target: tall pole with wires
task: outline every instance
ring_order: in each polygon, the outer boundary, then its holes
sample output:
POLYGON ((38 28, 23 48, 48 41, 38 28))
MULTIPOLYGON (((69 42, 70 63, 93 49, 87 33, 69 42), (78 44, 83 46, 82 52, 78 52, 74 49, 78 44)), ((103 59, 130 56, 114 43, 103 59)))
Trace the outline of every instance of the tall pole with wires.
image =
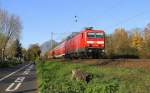
POLYGON ((51 41, 50 42, 51 46, 50 44, 52 50, 53 46, 53 34, 55 33, 51 32, 51 41))

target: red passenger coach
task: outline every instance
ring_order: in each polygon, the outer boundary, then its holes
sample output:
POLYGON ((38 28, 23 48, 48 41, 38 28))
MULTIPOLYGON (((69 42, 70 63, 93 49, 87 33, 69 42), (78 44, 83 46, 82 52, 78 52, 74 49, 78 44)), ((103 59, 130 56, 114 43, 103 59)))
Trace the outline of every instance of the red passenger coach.
POLYGON ((49 58, 60 58, 65 56, 65 45, 66 41, 61 42, 60 44, 50 51, 49 52, 49 58))
POLYGON ((88 29, 84 30, 80 32, 74 33, 71 35, 64 41, 55 48, 49 52, 49 55, 52 55, 54 57, 61 57, 63 56, 67 58, 90 58, 88 57, 93 58, 97 58, 101 57, 104 53, 105 43, 105 35, 104 31, 100 30, 99 30, 88 29))

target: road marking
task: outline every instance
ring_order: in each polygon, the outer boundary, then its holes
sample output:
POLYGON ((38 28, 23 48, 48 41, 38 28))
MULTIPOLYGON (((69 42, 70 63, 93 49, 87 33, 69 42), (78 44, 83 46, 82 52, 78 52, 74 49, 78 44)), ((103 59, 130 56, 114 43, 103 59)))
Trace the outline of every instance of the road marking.
POLYGON ((11 83, 11 85, 4 91, 14 91, 18 89, 22 83, 17 83, 16 87, 12 88, 16 83, 11 83))
POLYGON ((25 77, 18 77, 14 82, 9 85, 9 87, 4 91, 14 91, 18 89, 22 83, 24 81, 25 77), (16 86, 16 87, 15 88, 15 86, 16 86))
MULTIPOLYGON (((8 86, 9 87, 5 89, 6 92, 10 92, 11 90, 11 92, 17 90, 21 85, 25 79, 25 77, 18 77, 15 81, 8 86)), ((24 75, 25 75, 29 74, 34 65, 29 66, 26 70, 25 68, 25 71, 21 74, 24 75)))
POLYGON ((26 65, 23 67, 22 67, 19 69, 7 75, 0 79, 0 82, 14 74, 21 70, 30 65, 29 63, 28 65, 26 65))
POLYGON ((30 65, 32 66, 28 66, 30 67, 26 69, 22 74, 23 75, 28 75, 33 67, 35 65, 30 65))
POLYGON ((21 74, 24 75, 28 75, 29 71, 26 71, 26 70, 21 74))
POLYGON ((19 77, 14 81, 19 83, 24 82, 22 81, 26 78, 24 77, 19 77))

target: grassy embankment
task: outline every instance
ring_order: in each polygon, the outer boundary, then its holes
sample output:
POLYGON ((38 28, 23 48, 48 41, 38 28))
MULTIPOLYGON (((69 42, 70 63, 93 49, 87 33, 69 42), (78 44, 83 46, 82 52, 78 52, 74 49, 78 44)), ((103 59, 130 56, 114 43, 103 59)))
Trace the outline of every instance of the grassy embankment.
POLYGON ((67 63, 53 62, 47 62, 43 63, 38 63, 37 65, 37 69, 38 81, 40 88, 40 93, 149 93, 150 91, 150 70, 146 70, 141 68, 136 68, 118 67, 112 66, 106 67, 100 66, 102 67, 91 66, 84 64, 67 63), (79 81, 73 80, 71 78, 71 70, 75 68, 79 68, 84 71, 92 73, 94 76, 94 77, 87 85, 87 83, 83 81, 79 81))

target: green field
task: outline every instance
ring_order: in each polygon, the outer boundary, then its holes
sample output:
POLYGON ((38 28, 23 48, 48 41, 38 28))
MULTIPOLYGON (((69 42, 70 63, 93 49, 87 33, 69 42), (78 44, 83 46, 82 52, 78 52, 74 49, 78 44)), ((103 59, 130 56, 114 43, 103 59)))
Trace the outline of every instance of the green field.
POLYGON ((37 65, 37 70, 39 89, 40 93, 150 93, 150 70, 146 70, 141 68, 125 68, 127 67, 120 68, 122 67, 108 66, 110 67, 104 66, 106 67, 100 66, 101 67, 87 65, 83 64, 71 63, 65 62, 67 63, 53 62, 39 62, 37 65), (71 77, 71 70, 75 68, 79 68, 83 71, 85 71, 93 74, 93 79, 88 83, 84 82, 86 81, 82 81, 72 80, 71 77))

